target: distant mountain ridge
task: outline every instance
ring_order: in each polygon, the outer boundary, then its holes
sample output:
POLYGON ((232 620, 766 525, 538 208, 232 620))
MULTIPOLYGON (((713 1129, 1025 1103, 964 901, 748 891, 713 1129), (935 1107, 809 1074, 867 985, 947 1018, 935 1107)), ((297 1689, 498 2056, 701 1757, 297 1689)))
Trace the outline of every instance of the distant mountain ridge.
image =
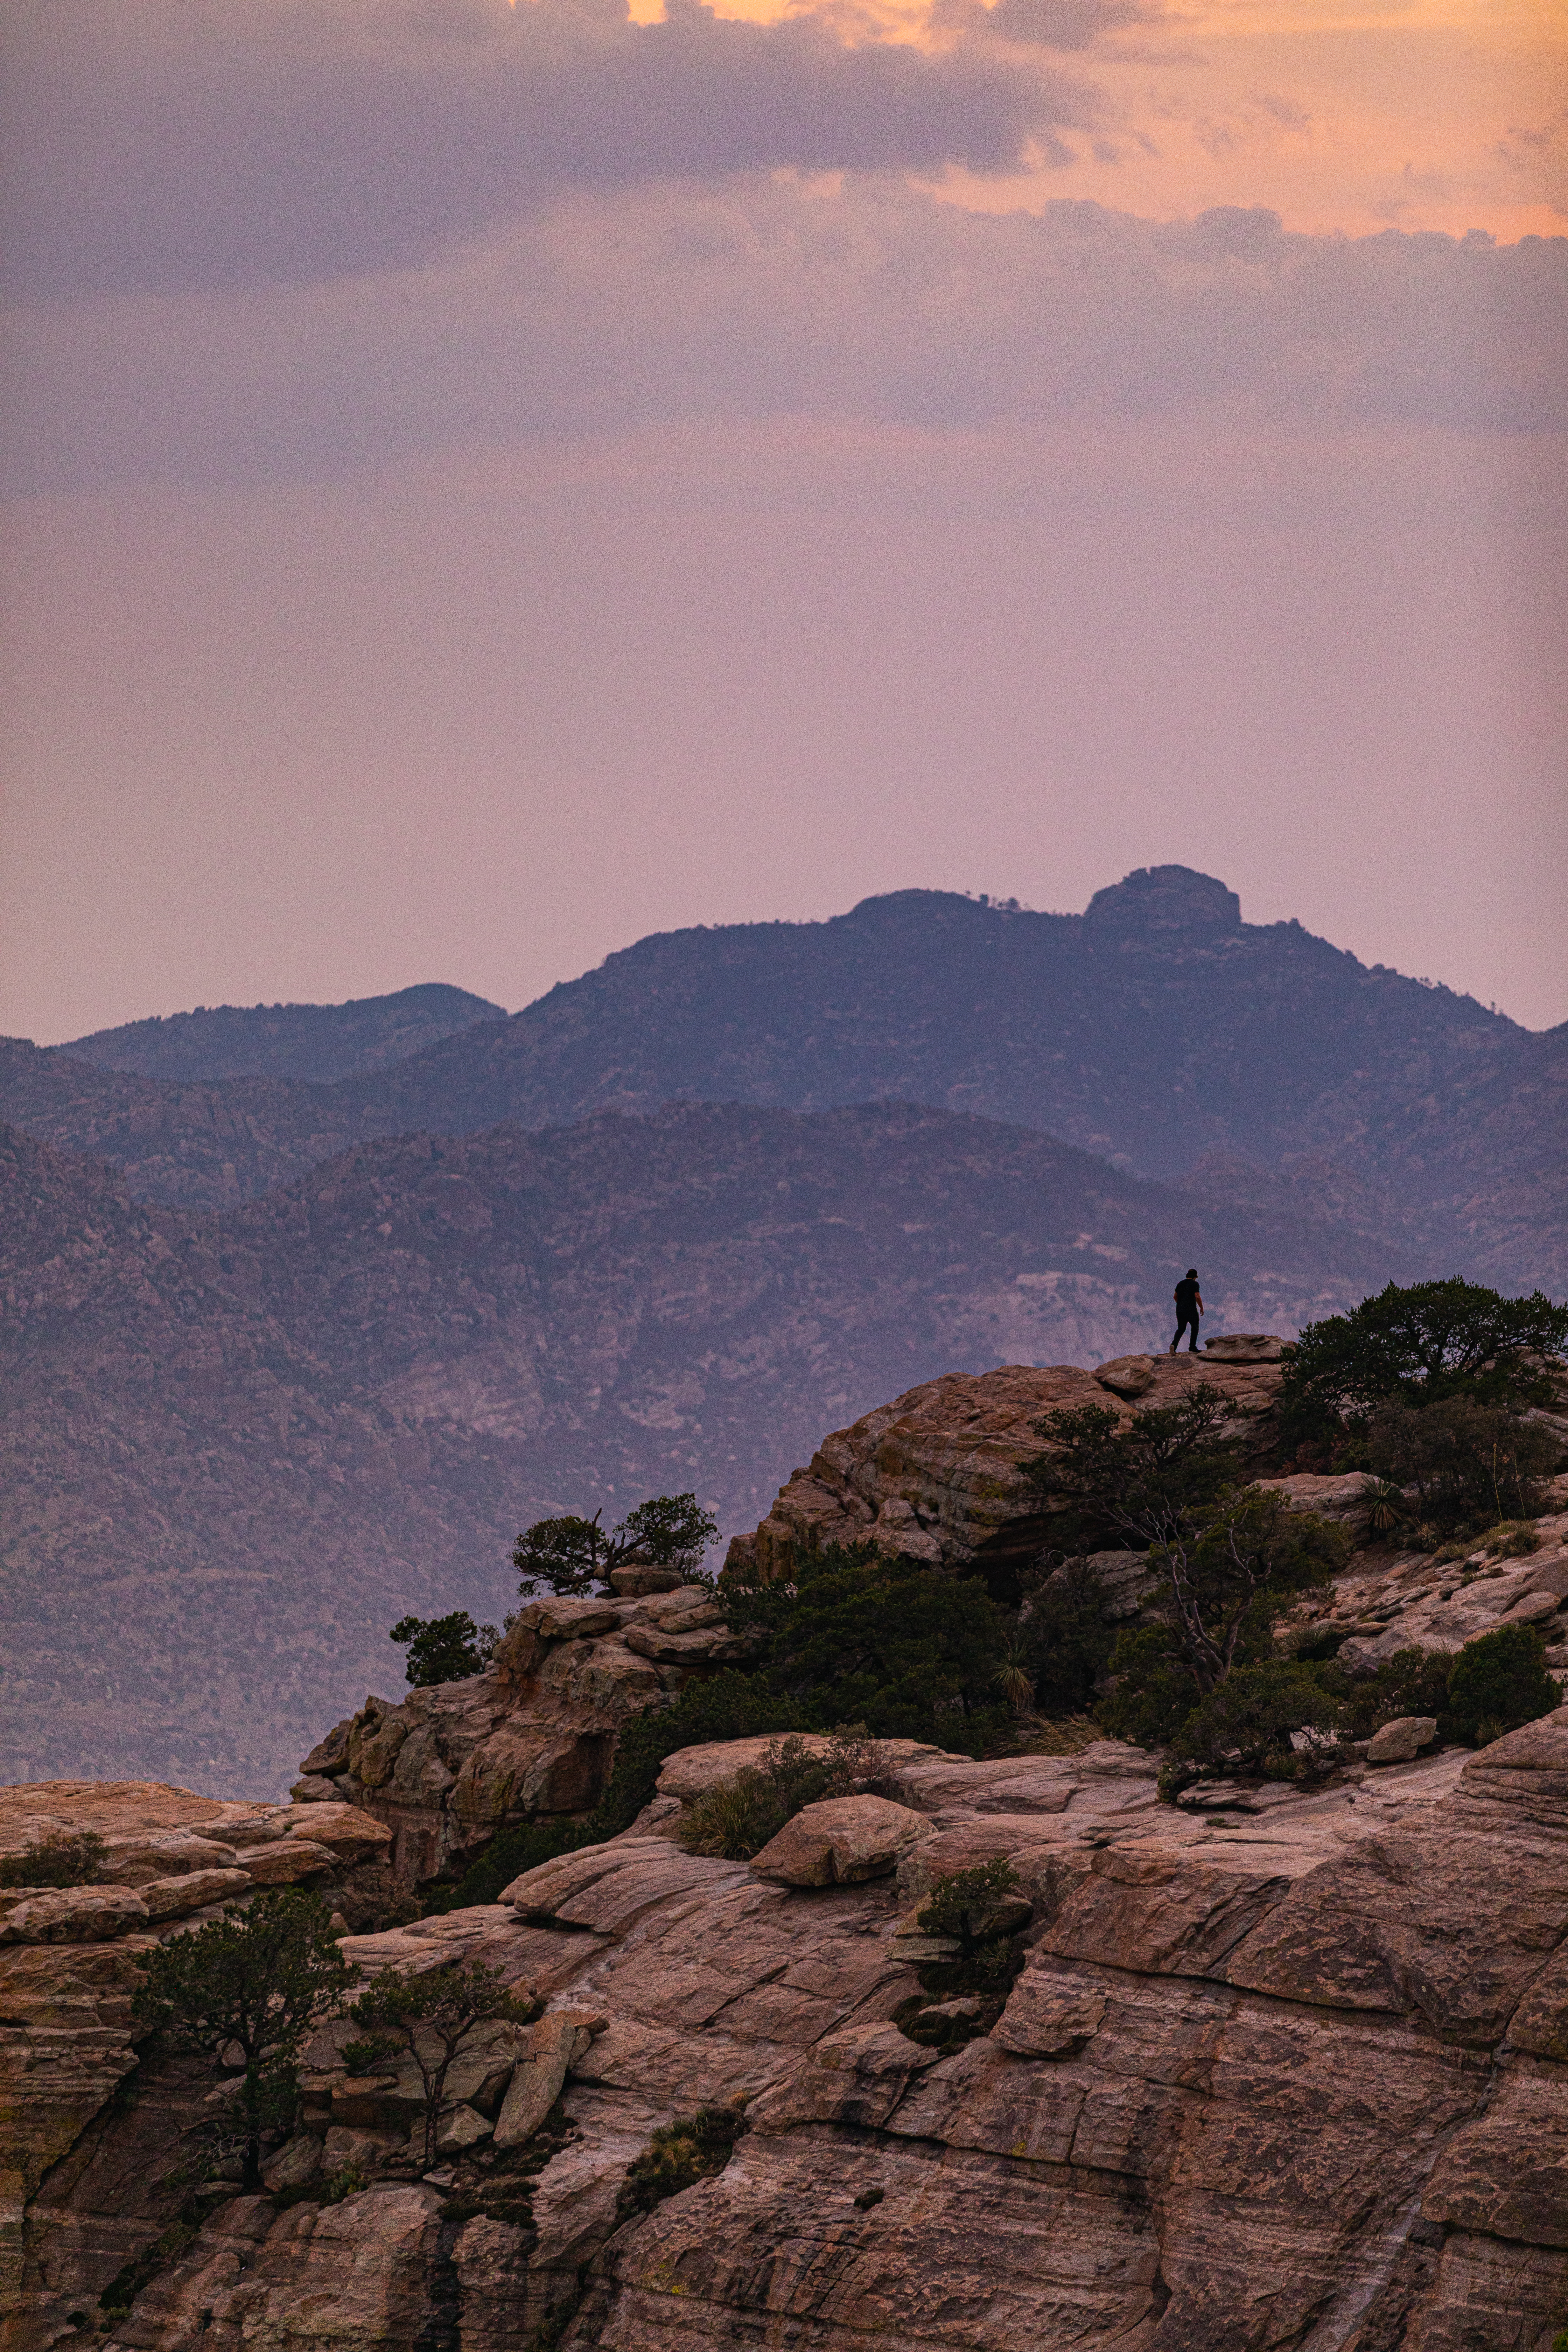
POLYGON ((610 1109, 647 1113, 673 1099, 739 1101, 814 1110, 875 1099, 919 1101, 1052 1133, 1131 1172, 1212 1188, 1215 1166, 1242 1165, 1249 1198, 1273 1191, 1279 1209, 1356 1198, 1356 1227, 1504 1287, 1568 1289, 1568 1025, 1537 1035, 1455 992, 1364 964, 1293 923, 1249 926, 1225 884, 1179 866, 1142 869, 1096 895, 1081 917, 1028 913, 935 891, 892 892, 825 922, 733 925, 649 936, 506 1020, 476 1023, 401 1060, 325 1086, 260 1077, 173 1087, 15 1043, 0 1047, 0 1114, 66 1150, 98 1152, 121 1165, 136 1196, 194 1207, 232 1205, 369 1137, 423 1129, 461 1135, 509 1120, 533 1130, 610 1109))
POLYGON ((424 982, 393 993, 333 1005, 280 1003, 247 1008, 226 1005, 142 1020, 66 1042, 54 1050, 98 1067, 173 1083, 262 1076, 325 1083, 363 1073, 414 1054, 477 1022, 506 1019, 504 1008, 457 987, 424 982))
POLYGON ((399 1677, 384 1629, 406 1610, 499 1615, 511 1595, 509 1548, 520 1524, 550 1508, 620 1511, 647 1493, 695 1486, 731 1533, 754 1524, 825 1432, 933 1373, 1016 1361, 1090 1361, 1167 1341, 1173 1276, 1194 1257, 1206 1275, 1209 1328, 1289 1329, 1409 1269, 1397 1254, 1297 1216, 1207 1203, 1129 1177, 1037 1132, 930 1108, 887 1103, 807 1115, 758 1107, 683 1105, 647 1118, 602 1114, 567 1129, 372 1141, 219 1218, 137 1204, 110 1170, 0 1130, 0 1477, 6 1497, 0 1611, 0 1780, 132 1774, 239 1791, 280 1786, 319 1727, 399 1677))

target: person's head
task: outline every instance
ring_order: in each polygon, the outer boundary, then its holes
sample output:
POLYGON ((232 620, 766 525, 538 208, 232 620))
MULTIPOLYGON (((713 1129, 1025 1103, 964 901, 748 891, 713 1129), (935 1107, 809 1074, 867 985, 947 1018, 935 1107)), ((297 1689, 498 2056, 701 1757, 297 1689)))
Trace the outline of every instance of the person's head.
POLYGON ((1198 1271, 1194 1266, 1187 1270, 1187 1279, 1194 1281, 1198 1279, 1198 1271))

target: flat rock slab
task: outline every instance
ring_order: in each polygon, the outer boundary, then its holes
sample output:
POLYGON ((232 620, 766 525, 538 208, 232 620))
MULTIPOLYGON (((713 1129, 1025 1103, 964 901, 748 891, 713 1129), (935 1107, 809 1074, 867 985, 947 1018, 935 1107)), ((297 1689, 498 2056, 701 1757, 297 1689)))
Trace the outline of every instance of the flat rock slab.
POLYGON ((750 1866, 756 1876, 791 1886, 811 1887, 856 1883, 893 1874, 905 1852, 935 1834, 932 1823, 909 1808, 875 1796, 864 1795, 825 1801, 804 1808, 753 1858, 750 1866))

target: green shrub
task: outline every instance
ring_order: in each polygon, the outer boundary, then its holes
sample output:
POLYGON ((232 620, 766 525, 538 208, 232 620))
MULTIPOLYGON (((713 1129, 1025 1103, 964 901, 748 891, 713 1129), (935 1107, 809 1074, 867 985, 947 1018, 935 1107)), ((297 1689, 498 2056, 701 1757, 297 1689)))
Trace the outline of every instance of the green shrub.
POLYGON ((995 1937, 997 1912, 1019 1893, 1020 1883, 1016 1870, 1006 1858, 1001 1857, 940 1877, 917 1915, 917 1924, 928 1933, 958 1938, 963 1958, 970 1958, 983 1943, 995 1937))
POLYGON ((501 2021, 516 2025, 530 2024, 541 2014, 542 2004, 530 1993, 513 1993, 497 1970, 471 1958, 409 1975, 388 1964, 363 1990, 348 2011, 356 2023, 369 2027, 374 2041, 391 2043, 412 2057, 420 2075, 424 2097, 424 2161, 433 2165, 447 2074, 473 2032, 484 2024, 501 2021))
POLYGON ((697 1571, 704 1550, 718 1534, 718 1521, 700 1507, 693 1492, 646 1500, 611 1532, 601 1528, 597 1511, 591 1518, 568 1514, 540 1520, 518 1536, 512 1557, 525 1595, 545 1586, 561 1595, 584 1595, 619 1563, 636 1559, 690 1575, 697 1571))
POLYGON ((1544 1665, 1545 1645, 1541 1633, 1532 1626, 1503 1626, 1468 1643, 1454 1660, 1448 1679, 1447 1720, 1442 1725, 1445 1735, 1480 1746, 1557 1709, 1563 1701, 1562 1689, 1544 1665))
POLYGON ((488 1664, 500 1634, 494 1624, 477 1625, 468 1612, 458 1611, 427 1621, 406 1615, 390 1629, 388 1638, 407 1650, 405 1675, 410 1685, 417 1688, 463 1679, 481 1673, 488 1664))
POLYGON ((1341 1705, 1346 1737, 1360 1740, 1367 1738, 1387 1722, 1409 1717, 1428 1716, 1442 1720, 1447 1716, 1449 1678, 1455 1661, 1451 1654, 1413 1647, 1397 1653, 1372 1675, 1352 1678, 1335 1664, 1320 1670, 1321 1682, 1341 1705))
POLYGON ((1458 1277, 1402 1286, 1391 1283, 1349 1313, 1306 1326, 1286 1351, 1279 1412, 1289 1441, 1342 1429, 1390 1398, 1426 1407, 1455 1395, 1505 1407, 1550 1403, 1555 1381, 1551 1361, 1568 1353, 1568 1307, 1555 1305, 1538 1290, 1527 1298, 1512 1298, 1458 1277))
POLYGON ((402 2055, 404 2044, 398 2037, 384 2033, 376 2033, 351 2040, 344 2044, 341 2053, 343 2067, 351 2076, 363 2076, 385 2071, 389 2062, 402 2055))
POLYGON ((1297 1758, 1289 1738, 1292 1731, 1311 1729, 1328 1738, 1337 1736, 1342 1725, 1342 1709, 1313 1666, 1278 1660, 1237 1669, 1188 1715, 1171 1743, 1174 1756, 1210 1769, 1247 1771, 1291 1769, 1297 1758))
POLYGON ((1443 1534, 1515 1521, 1540 1511, 1542 1481, 1555 1466, 1562 1450, 1556 1438, 1542 1424, 1528 1421, 1513 1410, 1459 1394, 1419 1408, 1397 1398, 1377 1407, 1363 1424, 1361 1442, 1366 1463, 1385 1480, 1414 1492, 1415 1515, 1443 1534))
POLYGON ((309 2190, 311 2197, 318 2196, 322 2203, 331 2205, 343 2201, 350 2197, 362 2192, 370 2186, 369 2175, 358 2159, 349 2158, 328 2174, 317 2191, 313 2187, 309 2190))
POLYGON ((1027 1916, 1027 1906, 1017 1903, 1020 1884, 1016 1872, 1005 1857, 940 1878, 917 1913, 917 1924, 929 1933, 954 1938, 960 1949, 950 1958, 922 1962, 917 1972, 921 1991, 896 2008, 892 2021, 907 2038, 923 2046, 951 2051, 990 2031, 1004 2008, 1012 1985, 1025 1962, 1020 1935, 1008 1930, 1027 1916))
POLYGON ((1163 1746, 1173 1739, 1201 1695, 1194 1670, 1181 1654, 1174 1633, 1167 1625, 1152 1625, 1127 1631, 1119 1635, 1109 1664, 1115 1685, 1099 1706, 1099 1718, 1110 1735, 1145 1748, 1163 1746))
POLYGON ((1033 1706, 1045 1717, 1062 1717, 1080 1713, 1090 1706, 1099 1680, 1106 1673, 1117 1636, 1105 1613, 1105 1588, 1084 1560, 1069 1560, 1045 1580, 1028 1597, 1028 1613, 1020 1625, 1018 1646, 1033 1688, 1033 1706))
POLYGON ((0 1859, 0 1887, 35 1886, 61 1888, 90 1884, 96 1879, 106 1846, 103 1838, 91 1831, 76 1832, 54 1832, 18 1853, 0 1859))
POLYGON ((795 1734, 771 1744, 758 1762, 715 1784, 696 1800, 677 1830, 677 1840, 688 1853, 751 1860, 804 1806, 856 1792, 876 1781, 886 1766, 879 1746, 853 1731, 837 1733, 826 1753, 816 1753, 795 1734))
POLYGON ((140 1956, 142 1977, 132 2000, 132 2015, 142 2030, 164 2032, 174 2043, 231 2064, 237 2054, 244 2070, 237 2101, 245 2188, 253 2192, 260 2188, 260 2152, 263 2131, 288 2121, 296 2102, 295 2063, 300 2044, 351 1982, 352 1972, 342 1958, 327 1906, 317 1895, 291 1887, 261 1890, 246 1914, 218 1918, 140 1956))
POLYGON ((793 1583, 751 1584, 725 1580, 720 1590, 732 1630, 753 1630, 761 1638, 754 1677, 776 1697, 798 1708, 798 1728, 826 1729, 847 1721, 863 1722, 873 1738, 913 1738, 978 1757, 1011 1744, 1015 1737, 1011 1710, 996 1696, 995 1675, 1009 1645, 1012 1624, 979 1580, 937 1574, 915 1561, 863 1545, 828 1545, 796 1560, 793 1583))
POLYGON ((736 2142, 746 2128, 742 2110, 731 2106, 709 2105, 690 2117, 655 2130, 647 2149, 629 2166, 617 2204, 617 2218, 623 2221, 635 2214, 652 2210, 658 2203, 725 2169, 736 2142))

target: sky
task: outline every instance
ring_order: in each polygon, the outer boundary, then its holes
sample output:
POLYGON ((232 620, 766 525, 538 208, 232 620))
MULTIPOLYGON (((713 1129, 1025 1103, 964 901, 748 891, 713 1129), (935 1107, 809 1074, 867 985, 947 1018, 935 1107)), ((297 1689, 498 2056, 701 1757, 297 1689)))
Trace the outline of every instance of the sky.
POLYGON ((1253 922, 1295 918, 1366 959, 1448 982, 1538 1029, 1568 1019, 1563 575, 1568 560, 1568 16, 1543 0, 10 0, 0 29, 0 198, 5 309, 0 436, 0 1031, 48 1042, 193 1003, 333 1000, 443 979, 514 1008, 647 931, 700 922, 818 918, 893 887, 963 888, 1070 910, 1135 866, 1180 861, 1224 877, 1253 922))

